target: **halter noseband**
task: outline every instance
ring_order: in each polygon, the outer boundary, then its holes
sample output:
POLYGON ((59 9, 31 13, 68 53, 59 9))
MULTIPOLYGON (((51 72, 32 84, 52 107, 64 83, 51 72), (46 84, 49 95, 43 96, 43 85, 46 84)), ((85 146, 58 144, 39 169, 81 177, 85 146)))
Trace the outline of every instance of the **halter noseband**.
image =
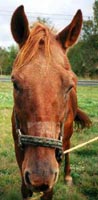
POLYGON ((19 147, 23 150, 24 147, 27 146, 40 147, 38 146, 43 147, 53 148, 56 149, 56 158, 59 163, 62 159, 63 152, 62 149, 62 138, 64 131, 64 126, 65 118, 64 121, 61 126, 61 129, 58 141, 57 139, 48 138, 44 137, 32 136, 22 134, 20 127, 20 124, 15 111, 14 110, 14 115, 16 130, 16 132, 18 136, 18 143, 19 147))

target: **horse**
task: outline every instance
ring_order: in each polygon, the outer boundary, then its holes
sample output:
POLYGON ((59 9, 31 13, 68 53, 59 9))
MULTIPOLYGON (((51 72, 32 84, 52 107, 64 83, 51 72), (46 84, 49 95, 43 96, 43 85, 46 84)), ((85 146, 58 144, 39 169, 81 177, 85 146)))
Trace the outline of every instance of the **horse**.
MULTIPOLYGON (((13 64, 13 70, 12 68, 11 78, 13 85, 13 95, 14 103, 12 115, 12 130, 15 149, 16 158, 20 171, 22 183, 21 186, 22 199, 26 200, 33 195, 33 192, 44 192, 40 200, 52 200, 53 192, 53 188, 58 178, 62 154, 62 151, 70 148, 70 141, 73 131, 73 123, 75 120, 79 122, 84 126, 89 126, 90 121, 84 112, 78 108, 76 86, 77 88, 77 78, 71 68, 66 52, 77 40, 81 30, 82 22, 82 13, 79 9, 69 25, 57 34, 55 34, 45 25, 41 23, 37 23, 30 29, 27 17, 24 10, 24 6, 20 5, 14 12, 11 19, 11 31, 14 39, 19 46, 19 52, 13 64)), ((64 179, 68 184, 72 183, 72 179, 70 172, 69 154, 65 154, 64 179)))

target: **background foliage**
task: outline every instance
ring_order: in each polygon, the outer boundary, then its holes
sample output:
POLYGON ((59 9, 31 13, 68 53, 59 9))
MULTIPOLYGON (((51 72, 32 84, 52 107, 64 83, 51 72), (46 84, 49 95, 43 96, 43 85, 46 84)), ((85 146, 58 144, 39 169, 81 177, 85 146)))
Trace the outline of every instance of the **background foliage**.
POLYGON ((98 0, 95 0, 93 7, 93 19, 88 19, 88 20, 83 22, 83 25, 82 34, 81 38, 79 42, 76 46, 71 49, 70 50, 68 54, 70 61, 72 65, 72 67, 75 73, 80 76, 89 77, 87 76, 98 78, 98 0))
POLYGON ((16 57, 18 51, 18 47, 14 46, 10 46, 8 49, 4 48, 2 48, 4 49, 0 48, 0 74, 5 74, 6 75, 10 74, 12 69, 13 63, 16 57))

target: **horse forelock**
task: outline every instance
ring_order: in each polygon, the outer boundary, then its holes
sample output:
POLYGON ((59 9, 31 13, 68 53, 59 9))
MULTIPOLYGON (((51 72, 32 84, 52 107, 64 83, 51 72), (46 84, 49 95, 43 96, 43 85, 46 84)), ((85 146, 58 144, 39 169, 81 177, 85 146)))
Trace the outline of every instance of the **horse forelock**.
POLYGON ((51 54, 50 45, 50 41, 52 40, 51 37, 52 36, 51 32, 48 27, 40 23, 37 23, 31 30, 29 36, 27 40, 20 50, 19 51, 19 52, 14 63, 14 67, 17 69, 18 69, 27 64, 31 61, 34 56, 36 56, 36 52, 37 53, 40 46, 43 45, 44 45, 45 57, 46 57, 48 61, 49 59, 51 54))

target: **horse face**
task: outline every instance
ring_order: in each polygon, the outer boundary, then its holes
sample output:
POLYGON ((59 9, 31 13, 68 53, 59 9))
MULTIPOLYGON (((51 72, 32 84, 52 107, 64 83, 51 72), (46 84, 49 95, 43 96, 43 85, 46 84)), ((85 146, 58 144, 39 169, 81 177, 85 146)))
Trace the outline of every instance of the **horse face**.
MULTIPOLYGON (((37 58, 37 65, 32 62, 27 66, 22 69, 20 74, 13 70, 12 79, 14 87, 14 93, 15 111, 17 115, 22 133, 25 135, 44 137, 55 139, 59 139, 60 133, 60 128, 65 116, 67 113, 67 100, 69 92, 73 85, 73 81, 71 77, 70 79, 68 71, 61 67, 56 68, 55 66, 49 66, 46 69, 46 64, 44 67, 44 62, 39 63, 37 58)), ((24 157, 22 165, 22 172, 26 184, 42 190, 52 187, 56 181, 58 176, 59 170, 59 166, 57 160, 56 161, 55 149, 48 148, 44 147, 34 147, 28 146, 24 148, 24 157)))
MULTIPOLYGON (((78 12, 69 26, 56 36, 53 35, 50 30, 43 25, 39 24, 30 32, 28 28, 28 22, 24 12, 23 7, 19 7, 14 13, 12 18, 11 25, 12 33, 14 38, 18 43, 20 47, 20 51, 15 61, 12 73, 12 79, 14 87, 14 109, 18 118, 19 123, 22 134, 26 135, 43 137, 55 139, 59 139, 61 125, 67 115, 68 111, 68 107, 69 93, 71 89, 74 85, 74 76, 70 69, 70 66, 64 51, 75 42, 79 34, 81 27, 81 13, 79 10, 78 12), (16 22, 20 20, 19 24, 16 22), (22 29, 20 28, 22 23, 22 29)), ((26 146, 23 153, 22 158, 19 158, 20 154, 18 152, 20 152, 16 139, 16 154, 17 158, 25 184, 30 188, 32 188, 38 191, 45 191, 52 188, 57 179, 59 171, 59 166, 55 154, 55 149, 43 147, 36 147, 26 146)), ((15 121, 13 118, 14 123, 15 125, 15 121)), ((15 133, 13 133, 15 137, 15 133)))

